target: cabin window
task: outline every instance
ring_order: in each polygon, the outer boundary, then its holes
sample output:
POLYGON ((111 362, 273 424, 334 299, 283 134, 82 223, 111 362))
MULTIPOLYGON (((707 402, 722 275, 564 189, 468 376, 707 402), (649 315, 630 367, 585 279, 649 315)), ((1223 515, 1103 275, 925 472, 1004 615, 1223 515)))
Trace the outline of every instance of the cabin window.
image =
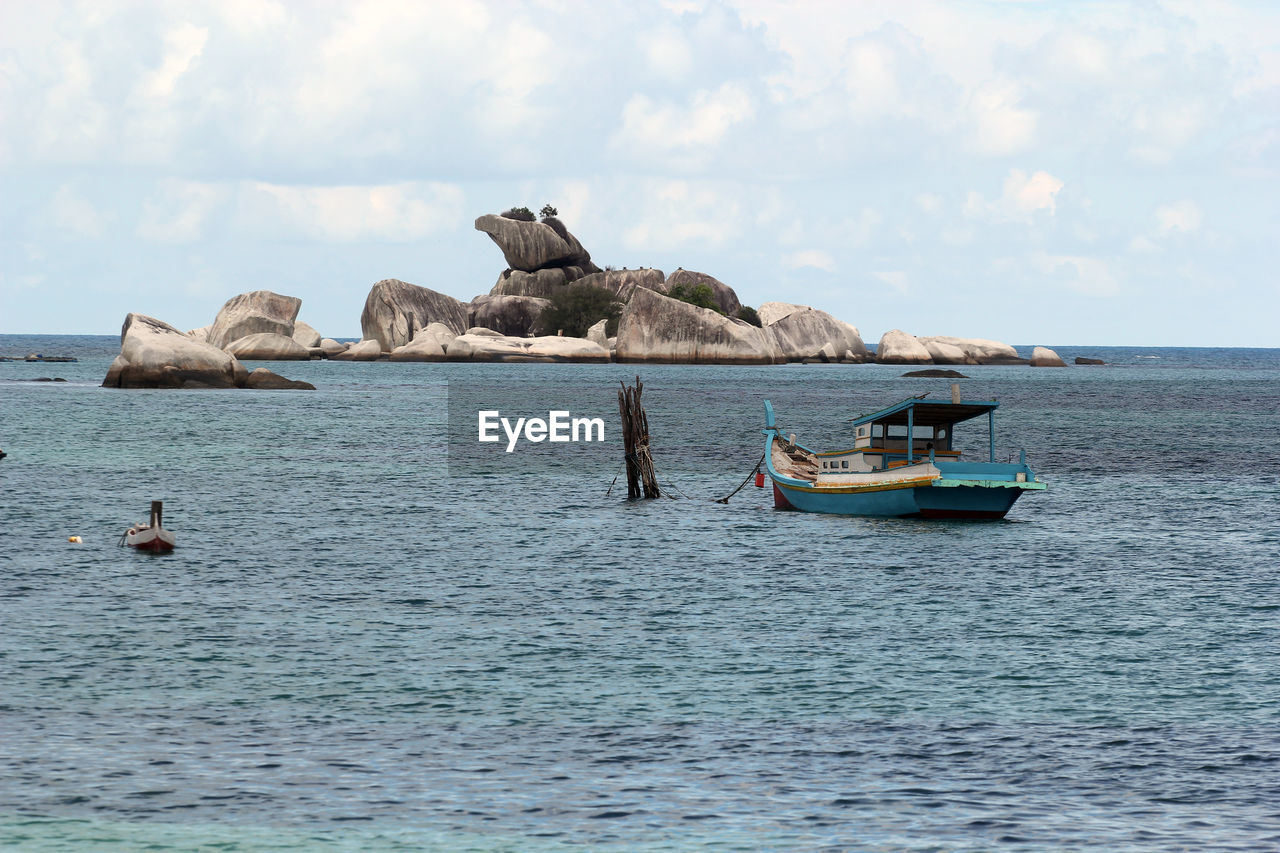
POLYGON ((846 460, 842 460, 841 463, 841 467, 845 469, 849 468, 848 467, 848 461, 846 460))

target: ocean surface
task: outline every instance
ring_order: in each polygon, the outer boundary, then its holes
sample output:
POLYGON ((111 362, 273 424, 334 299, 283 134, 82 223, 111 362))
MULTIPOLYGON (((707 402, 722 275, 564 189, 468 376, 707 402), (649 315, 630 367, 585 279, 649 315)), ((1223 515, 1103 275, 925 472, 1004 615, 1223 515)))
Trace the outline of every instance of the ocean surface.
MULTIPOLYGON (((712 502, 741 483, 761 457, 764 398, 806 445, 848 446, 848 418, 921 393, 948 396, 947 380, 901 378, 905 368, 873 365, 744 367, 277 363, 276 372, 316 384, 318 391, 124 391, 99 388, 118 338, 0 336, 0 355, 76 355, 79 363, 0 363, 0 667, 0 848, 22 850, 796 851, 801 850, 1277 850, 1280 835, 1280 350, 1055 347, 1061 355, 1103 357, 1100 368, 963 367, 965 398, 998 399, 997 454, 1003 460, 1023 449, 1049 491, 1024 495, 1003 523, 876 520, 774 511, 769 491, 749 485, 724 504, 712 502), (640 374, 660 480, 683 498, 626 502, 615 392, 640 374), (474 441, 479 408, 515 418, 561 409, 606 421, 604 443, 523 444, 512 452, 474 441), (179 548, 165 557, 131 553, 116 541, 159 498, 179 548)), ((958 427, 960 445, 986 455, 985 422, 958 427)))

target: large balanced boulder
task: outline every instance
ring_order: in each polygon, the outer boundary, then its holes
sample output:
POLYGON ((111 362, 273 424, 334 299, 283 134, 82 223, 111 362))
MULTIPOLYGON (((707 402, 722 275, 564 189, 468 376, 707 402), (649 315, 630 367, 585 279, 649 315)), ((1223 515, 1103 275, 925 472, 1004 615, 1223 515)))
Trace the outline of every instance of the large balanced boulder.
POLYGON ((242 385, 247 377, 247 370, 233 356, 206 342, 196 340, 167 323, 145 315, 131 313, 126 316, 121 333, 121 353, 112 363, 103 382, 104 387, 131 388, 184 388, 201 387, 228 388, 242 385))
POLYGON ((786 360, 797 361, 815 357, 833 361, 839 359, 861 362, 867 360, 867 350, 857 328, 836 318, 825 312, 806 306, 785 303, 767 302, 760 306, 758 313, 765 328, 774 338, 777 348, 786 360))
POLYGON ((885 332, 877 346, 876 361, 883 364, 931 364, 932 359, 928 350, 916 337, 897 329, 885 332))
POLYGON ((665 279, 665 292, 669 293, 678 286, 682 286, 688 289, 702 284, 710 290, 714 301, 722 313, 734 317, 742 306, 734 290, 729 286, 707 274, 682 269, 678 269, 665 279))
POLYGON ((737 319, 726 317, 713 310, 698 307, 667 297, 645 288, 636 288, 620 317, 616 347, 616 359, 621 362, 748 364, 772 364, 783 360, 770 334, 762 329, 737 319))
POLYGON ((257 333, 233 340, 224 347, 224 351, 242 360, 308 360, 311 356, 311 350, 297 342, 294 338, 272 333, 257 333))
POLYGON ((236 295, 228 300, 219 312, 207 334, 207 342, 219 348, 246 336, 259 333, 272 333, 291 338, 294 332, 296 318, 301 306, 301 299, 263 290, 236 295))
POLYGON ((550 302, 546 299, 527 296, 477 296, 470 305, 468 322, 470 326, 479 326, 489 328, 507 336, 522 337, 537 333, 540 315, 550 302))
POLYGON ((1030 361, 1030 366, 1035 367, 1066 367, 1065 363, 1061 357, 1053 350, 1042 346, 1036 346, 1033 351, 1030 361))
POLYGON ((606 349, 586 339, 558 336, 546 336, 530 338, 517 338, 493 335, 468 333, 457 338, 451 343, 448 353, 449 360, 458 361, 529 362, 574 362, 605 363, 609 361, 609 354, 606 349))
POLYGON ((987 339, 961 338, 946 336, 921 337, 919 341, 927 347, 930 342, 956 346, 965 353, 971 364, 1025 364, 1026 360, 1021 358, 1014 347, 1005 343, 987 339))
POLYGON ((383 351, 389 352, 412 341, 417 332, 435 322, 441 323, 459 334, 468 327, 468 305, 458 300, 433 290, 393 279, 377 282, 370 290, 361 317, 363 339, 378 341, 383 351))
POLYGON ((586 252, 576 240, 572 242, 565 239, 553 228, 545 223, 516 220, 487 213, 474 221, 476 230, 486 233, 501 250, 510 269, 531 272, 550 266, 569 266, 583 260, 582 256, 586 252))

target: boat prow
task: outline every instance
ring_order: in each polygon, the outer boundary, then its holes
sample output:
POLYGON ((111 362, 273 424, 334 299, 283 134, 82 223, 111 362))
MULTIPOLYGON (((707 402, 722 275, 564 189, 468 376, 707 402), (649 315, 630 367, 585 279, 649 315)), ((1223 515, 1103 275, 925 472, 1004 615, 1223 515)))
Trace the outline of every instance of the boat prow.
POLYGON ((162 527, 162 501, 152 501, 150 519, 148 524, 136 524, 129 528, 122 537, 122 543, 138 550, 155 553, 172 551, 176 544, 176 537, 174 533, 162 527))

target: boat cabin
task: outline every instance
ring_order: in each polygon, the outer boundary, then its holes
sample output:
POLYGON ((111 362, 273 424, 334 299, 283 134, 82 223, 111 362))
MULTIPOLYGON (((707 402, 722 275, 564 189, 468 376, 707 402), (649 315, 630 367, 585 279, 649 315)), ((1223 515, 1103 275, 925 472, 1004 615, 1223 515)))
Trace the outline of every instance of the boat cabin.
POLYGON ((855 418, 853 422, 855 444, 853 449, 817 454, 819 476, 825 479, 847 474, 880 471, 924 462, 957 461, 962 453, 954 447, 953 435, 956 424, 987 415, 990 435, 990 458, 994 463, 994 410, 999 406, 997 401, 953 401, 911 398, 877 412, 855 418))

